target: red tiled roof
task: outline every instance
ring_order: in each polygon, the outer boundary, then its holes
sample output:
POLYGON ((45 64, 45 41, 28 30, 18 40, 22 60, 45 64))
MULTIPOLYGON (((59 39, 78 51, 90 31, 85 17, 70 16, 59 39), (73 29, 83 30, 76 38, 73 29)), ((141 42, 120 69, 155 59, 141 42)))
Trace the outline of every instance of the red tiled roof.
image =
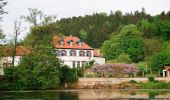
POLYGON ((100 53, 100 49, 94 49, 93 52, 94 57, 101 57, 104 56, 100 53))
POLYGON ((167 70, 169 70, 170 68, 170 66, 164 66, 163 68, 167 70))
POLYGON ((77 41, 81 40, 77 37, 74 37, 70 35, 71 36, 67 36, 62 39, 64 43, 64 45, 60 45, 62 44, 60 42, 61 40, 61 38, 59 42, 58 40, 57 42, 54 43, 54 46, 57 48, 72 49, 94 49, 88 45, 84 42, 80 42, 82 43, 80 47, 77 42, 77 41), (70 44, 68 42, 70 41, 73 41, 73 45, 71 47, 70 44))
MULTIPOLYGON (((30 49, 22 46, 17 46, 16 49, 16 56, 22 56, 30 54, 31 50, 30 52, 30 49)), ((2 46, 4 47, 0 47, 0 52, 1 52, 3 56, 12 56, 13 52, 13 51, 12 47, 2 46)))

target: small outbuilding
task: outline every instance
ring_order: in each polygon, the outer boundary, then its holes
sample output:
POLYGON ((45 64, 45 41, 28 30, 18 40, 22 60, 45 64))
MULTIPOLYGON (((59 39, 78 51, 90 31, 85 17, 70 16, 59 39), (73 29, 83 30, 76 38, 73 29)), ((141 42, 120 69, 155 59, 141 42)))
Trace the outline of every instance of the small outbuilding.
POLYGON ((165 65, 167 66, 163 66, 163 77, 170 77, 170 65, 165 65))

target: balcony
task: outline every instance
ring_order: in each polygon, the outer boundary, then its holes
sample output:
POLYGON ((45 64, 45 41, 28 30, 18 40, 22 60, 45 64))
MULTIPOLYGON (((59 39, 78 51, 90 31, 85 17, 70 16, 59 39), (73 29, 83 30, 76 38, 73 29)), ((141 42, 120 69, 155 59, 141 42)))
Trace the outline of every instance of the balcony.
POLYGON ((93 58, 92 57, 90 58, 86 56, 61 56, 57 57, 64 61, 91 61, 93 58))

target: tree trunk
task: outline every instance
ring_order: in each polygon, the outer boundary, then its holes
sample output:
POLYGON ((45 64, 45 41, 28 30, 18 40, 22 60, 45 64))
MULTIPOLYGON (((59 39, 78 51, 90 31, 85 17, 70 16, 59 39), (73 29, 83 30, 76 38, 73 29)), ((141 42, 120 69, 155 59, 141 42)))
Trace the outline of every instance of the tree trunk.
POLYGON ((145 77, 145 74, 143 70, 142 73, 142 77, 145 77))
POLYGON ((135 71, 134 76, 134 77, 138 76, 136 75, 137 73, 135 71))
POLYGON ((160 77, 160 70, 158 70, 158 77, 160 77))
POLYGON ((15 37, 13 50, 12 59, 12 64, 13 68, 14 66, 15 57, 16 53, 17 42, 17 30, 15 35, 16 35, 15 37))
POLYGON ((150 68, 150 75, 152 75, 152 70, 150 68))

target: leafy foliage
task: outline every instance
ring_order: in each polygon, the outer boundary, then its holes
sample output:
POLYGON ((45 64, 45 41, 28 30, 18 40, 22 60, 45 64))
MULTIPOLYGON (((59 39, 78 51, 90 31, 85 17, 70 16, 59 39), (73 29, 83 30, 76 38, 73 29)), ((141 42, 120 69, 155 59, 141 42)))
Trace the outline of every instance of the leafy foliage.
POLYGON ((162 44, 160 40, 156 39, 145 39, 144 44, 144 52, 146 60, 148 60, 146 59, 155 53, 160 52, 162 48, 162 44))
POLYGON ((102 47, 102 50, 104 54, 107 59, 115 59, 120 55, 118 54, 124 53, 129 55, 133 62, 137 62, 143 59, 144 57, 144 44, 142 36, 141 38, 142 34, 137 28, 135 25, 126 25, 128 26, 124 26, 117 35, 113 35, 110 40, 105 41, 102 47))
POLYGON ((17 88, 22 89, 46 89, 57 88, 59 84, 59 67, 61 66, 59 61, 56 57, 52 55, 52 49, 45 48, 41 48, 37 47, 38 48, 34 48, 34 50, 30 55, 23 57, 20 64, 17 68, 16 74, 17 80, 17 88))
POLYGON ((152 71, 157 72, 162 69, 163 66, 166 65, 170 64, 170 53, 169 49, 165 50, 160 51, 162 52, 157 53, 151 57, 151 59, 149 63, 149 66, 154 70, 152 71))
POLYGON ((154 77, 150 77, 148 78, 149 82, 154 82, 155 81, 154 77))
POLYGON ((8 13, 4 10, 4 6, 8 5, 6 4, 8 3, 4 0, 0 0, 0 21, 2 19, 2 15, 6 13, 8 13))
POLYGON ((77 70, 78 69, 74 69, 67 67, 69 66, 64 66, 60 68, 61 73, 60 74, 60 81, 62 84, 66 83, 70 83, 76 81, 78 79, 77 70))

